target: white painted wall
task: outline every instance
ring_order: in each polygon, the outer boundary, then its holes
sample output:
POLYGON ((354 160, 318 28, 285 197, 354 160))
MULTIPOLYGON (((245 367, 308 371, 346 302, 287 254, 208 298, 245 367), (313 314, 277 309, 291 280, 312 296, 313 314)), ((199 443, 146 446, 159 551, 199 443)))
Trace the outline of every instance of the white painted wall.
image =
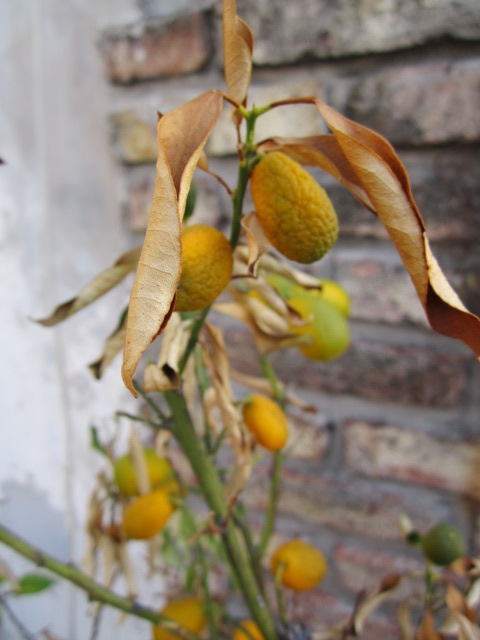
MULTIPOLYGON (((112 417, 117 408, 132 410, 134 402, 123 388, 117 360, 101 383, 92 379, 85 366, 101 353, 104 338, 114 328, 118 313, 127 300, 127 289, 115 290, 102 301, 57 328, 46 329, 28 320, 46 315, 58 303, 74 295, 82 285, 134 243, 124 232, 115 192, 115 168, 109 149, 107 114, 107 88, 97 47, 100 26, 131 21, 139 16, 136 0, 1 0, 0 5, 0 155, 7 163, 0 168, 0 417, 0 521, 45 550, 64 560, 81 561, 85 548, 83 526, 93 474, 101 460, 89 447, 90 423, 113 429, 112 417)), ((70 640, 90 638, 90 608, 81 593, 60 584, 42 597, 24 598, 15 603, 15 610, 29 630, 36 632, 47 626, 52 632, 70 640)), ((118 613, 108 612, 103 621, 99 638, 149 638, 149 625, 135 621, 117 629, 118 613)), ((19 571, 34 568, 0 546, 0 556, 19 571)), ((1 640, 20 637, 8 624, 1 640)))

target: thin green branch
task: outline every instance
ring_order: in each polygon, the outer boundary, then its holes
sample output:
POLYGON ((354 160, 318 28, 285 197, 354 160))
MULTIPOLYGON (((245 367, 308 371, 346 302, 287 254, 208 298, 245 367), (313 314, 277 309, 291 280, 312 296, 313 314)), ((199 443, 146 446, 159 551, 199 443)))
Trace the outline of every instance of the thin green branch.
POLYGON ((199 335, 212 305, 207 306, 195 320, 192 325, 191 331, 187 345, 183 354, 179 361, 179 374, 182 374, 187 364, 189 358, 197 343, 199 335))
POLYGON ((273 455, 273 463, 270 475, 270 483, 267 510, 258 548, 260 559, 264 554, 272 533, 276 519, 278 499, 281 479, 281 474, 284 456, 281 451, 275 451, 273 455))
POLYGON ((149 419, 122 411, 117 411, 115 415, 118 417, 124 417, 129 419, 129 420, 141 423, 146 424, 157 430, 161 428, 165 428, 165 427, 149 419))
POLYGON ((218 528, 229 562, 230 566, 236 577, 248 607, 266 640, 276 640, 276 633, 272 617, 260 592, 249 560, 238 539, 236 530, 232 521, 229 517, 229 511, 223 496, 223 486, 216 470, 205 453, 193 428, 184 397, 175 391, 167 391, 165 395, 174 419, 173 433, 180 446, 188 459, 202 490, 203 496, 214 516, 214 525, 218 528))
POLYGON ((201 640, 200 636, 179 627, 179 625, 165 616, 131 599, 119 595, 101 585, 70 563, 64 563, 30 544, 0 524, 0 542, 4 544, 25 558, 59 576, 83 590, 88 596, 90 600, 102 603, 134 616, 156 624, 162 624, 171 632, 181 638, 186 638, 190 640, 201 640))
POLYGON ((158 406, 147 393, 144 392, 142 388, 136 380, 133 380, 133 387, 138 393, 152 409, 162 422, 167 421, 167 417, 158 406))

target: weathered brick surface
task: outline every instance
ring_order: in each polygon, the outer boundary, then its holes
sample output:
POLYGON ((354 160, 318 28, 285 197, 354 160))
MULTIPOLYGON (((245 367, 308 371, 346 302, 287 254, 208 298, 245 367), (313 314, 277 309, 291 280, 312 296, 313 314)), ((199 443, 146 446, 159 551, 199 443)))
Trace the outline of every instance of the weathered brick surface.
POLYGON ((415 559, 405 555, 393 554, 367 550, 363 548, 341 544, 336 547, 335 552, 336 571, 343 586, 356 594, 363 589, 374 590, 385 576, 395 574, 405 576, 397 589, 393 591, 391 596, 393 600, 401 601, 410 596, 417 598, 422 598, 424 591, 424 581, 418 577, 411 577, 411 574, 418 573, 425 569, 425 565, 421 558, 415 559))
POLYGON ((344 393, 357 395, 372 401, 386 402, 386 401, 432 407, 451 407, 461 405, 466 399, 470 359, 466 356, 434 350, 416 345, 398 345, 360 339, 354 341, 343 356, 327 363, 309 362, 294 350, 288 350, 276 353, 273 357, 276 367, 284 380, 301 386, 333 393, 344 393))
POLYGON ((480 139, 480 113, 477 107, 480 101, 480 68, 477 57, 458 61, 429 62, 402 66, 394 66, 357 79, 351 83, 341 110, 349 117, 377 130, 395 144, 401 143, 405 145, 436 144, 459 141, 473 142, 480 139))
POLYGON ((432 487, 441 490, 459 493, 476 500, 480 500, 480 440, 464 441, 457 442, 441 439, 435 436, 387 424, 376 425, 366 422, 354 421, 344 425, 344 447, 347 467, 353 472, 374 478, 387 478, 432 487))
POLYGON ((176 18, 160 20, 137 24, 121 29, 108 30, 104 33, 101 44, 101 48, 110 80, 115 83, 124 84, 155 78, 192 73, 203 68, 210 58, 212 51, 210 20, 208 12, 196 12, 176 18))
POLYGON ((361 0, 333 3, 328 0, 302 0, 301 7, 297 4, 283 0, 272 5, 271 0, 237 0, 238 14, 249 23, 255 33, 256 43, 253 60, 259 65, 276 65, 294 62, 304 58, 321 59, 390 51, 414 46, 445 37, 464 39, 480 38, 480 18, 477 0, 469 0, 419 3, 414 0, 396 0, 386 3, 382 0, 361 0))
MULTIPOLYGON (((385 540, 399 541, 401 536, 399 525, 399 520, 402 515, 408 515, 420 531, 425 531, 438 522, 451 520, 455 514, 450 505, 433 493, 409 491, 382 487, 377 483, 344 477, 320 476, 310 473, 287 468, 282 475, 282 481, 279 500, 279 514, 310 525, 325 526, 338 532, 385 540)), ((266 509, 268 497, 268 476, 267 469, 263 463, 257 466, 243 496, 244 502, 251 508, 263 513, 266 509)))

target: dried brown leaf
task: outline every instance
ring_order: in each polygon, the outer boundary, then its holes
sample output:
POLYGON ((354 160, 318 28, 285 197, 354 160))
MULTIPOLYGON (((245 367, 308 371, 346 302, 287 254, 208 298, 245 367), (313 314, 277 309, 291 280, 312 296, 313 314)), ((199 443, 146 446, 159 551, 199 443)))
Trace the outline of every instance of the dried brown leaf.
POLYGON ((369 617, 384 601, 388 599, 401 582, 402 576, 397 574, 392 574, 384 578, 379 585, 373 592, 369 594, 359 603, 353 616, 352 625, 356 632, 361 632, 365 623, 369 617))
POLYGON ((222 107, 222 94, 217 91, 208 91, 197 98, 179 107, 161 118, 157 124, 158 156, 153 200, 150 216, 129 304, 122 374, 125 384, 133 395, 138 396, 132 384, 133 375, 144 351, 163 329, 168 321, 174 307, 176 288, 181 274, 181 223, 194 170, 201 156, 205 143, 220 115, 222 107))
POLYGON ((475 614, 468 604, 464 596, 451 582, 447 582, 445 601, 451 612, 460 614, 464 616, 473 623, 476 619, 475 614))
POLYGON ((248 251, 248 260, 247 271, 249 276, 256 276, 259 264, 259 262, 264 254, 271 248, 271 244, 267 239, 262 230, 255 212, 249 212, 242 220, 242 225, 246 234, 248 251))
POLYGON ((151 488, 150 480, 144 450, 137 433, 133 428, 130 433, 129 444, 129 448, 135 473, 135 476, 138 488, 140 494, 146 494, 150 492, 151 488))
POLYGON ((400 256, 410 276, 433 329, 442 334, 462 340, 480 359, 480 318, 467 311, 451 287, 437 263, 430 249, 426 235, 424 222, 413 198, 407 173, 391 145, 379 134, 342 116, 320 100, 314 100, 317 108, 331 129, 348 164, 348 172, 343 165, 335 165, 337 172, 341 170, 345 186, 358 196, 358 189, 349 187, 352 171, 357 179, 357 184, 364 190, 376 214, 383 223, 400 256))
POLYGON ((417 640, 441 640, 440 636, 435 629, 434 621, 433 616, 430 610, 427 610, 425 613, 417 632, 417 640))
POLYGON ((410 609, 410 605, 408 600, 405 600, 399 607, 397 611, 397 620, 399 624, 401 636, 401 640, 414 640, 414 628, 411 620, 410 609))
POLYGON ((125 310, 120 319, 120 321, 113 333, 107 338, 102 355, 88 366, 90 370, 96 379, 100 379, 108 365, 109 365, 118 353, 123 349, 126 332, 126 326, 127 310, 125 310))
POLYGON ((124 279, 137 265, 140 254, 141 248, 137 247, 119 257, 113 266, 102 272, 86 285, 77 296, 55 308, 51 315, 42 319, 34 321, 47 327, 58 324, 87 306, 92 303, 111 289, 124 279))
POLYGON ((252 66, 252 56, 254 40, 251 28, 236 14, 236 0, 223 0, 223 38, 224 72, 229 95, 239 104, 245 104, 251 78, 252 66))

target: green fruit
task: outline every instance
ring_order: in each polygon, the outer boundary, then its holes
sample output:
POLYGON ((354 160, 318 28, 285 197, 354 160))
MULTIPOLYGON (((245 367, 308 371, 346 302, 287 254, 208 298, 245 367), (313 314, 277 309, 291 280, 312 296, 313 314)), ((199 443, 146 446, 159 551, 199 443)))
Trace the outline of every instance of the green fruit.
POLYGON ((297 294, 291 296, 288 301, 289 305, 300 314, 305 323, 300 326, 291 324, 291 329, 294 333, 306 337, 306 342, 298 347, 303 354, 312 360, 327 361, 342 355, 349 346, 350 336, 349 326, 346 319, 337 308, 321 297, 308 294, 297 294))
POLYGON ((465 555, 465 542, 462 533, 454 526, 446 523, 442 523, 435 526, 423 537, 422 544, 422 551, 426 558, 435 564, 442 566, 447 566, 465 555))
POLYGON ((335 281, 326 279, 318 279, 319 289, 310 288, 306 288, 278 274, 271 273, 266 278, 270 285, 274 287, 280 294, 280 295, 288 300, 292 295, 303 294, 319 297, 330 303, 340 311, 346 319, 350 311, 350 299, 346 291, 335 281))
MULTIPOLYGON (((177 485, 172 467, 166 458, 159 457, 153 449, 144 449, 144 452, 150 484, 152 489, 165 486, 177 485)), ((118 458, 114 463, 114 481, 121 493, 131 496, 139 495, 139 492, 134 465, 130 454, 126 454, 118 458)))

